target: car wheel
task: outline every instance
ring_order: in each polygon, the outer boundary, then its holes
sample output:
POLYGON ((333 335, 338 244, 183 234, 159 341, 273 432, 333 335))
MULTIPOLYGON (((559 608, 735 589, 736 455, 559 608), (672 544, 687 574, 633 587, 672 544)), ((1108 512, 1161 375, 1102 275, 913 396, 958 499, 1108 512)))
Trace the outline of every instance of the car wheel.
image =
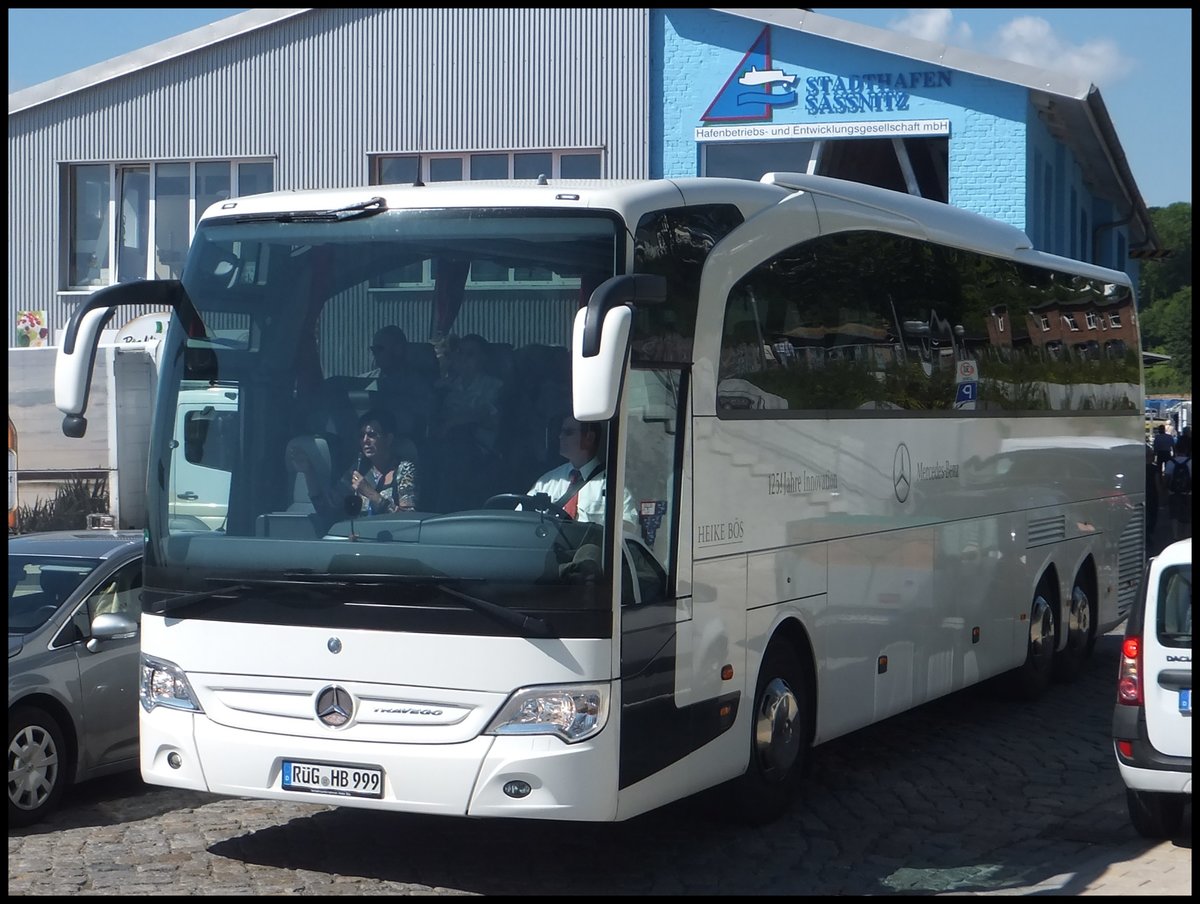
POLYGON ((1128 810, 1132 824, 1140 835, 1147 838, 1160 840, 1172 838, 1181 830, 1186 795, 1163 792, 1153 792, 1127 789, 1126 794, 1128 810))
POLYGON ((1066 635, 1064 647, 1057 655, 1055 661, 1055 678, 1069 683, 1077 678, 1093 649, 1095 641, 1091 602, 1087 591, 1077 578, 1071 594, 1071 599, 1066 615, 1065 631, 1066 635))
POLYGON ((798 790, 810 744, 809 732, 808 703, 804 682, 804 670, 793 648, 784 641, 771 644, 764 658, 757 682, 751 721, 750 756, 746 772, 727 786, 724 798, 730 815, 740 822, 752 825, 766 824, 779 818, 788 809, 798 790))
POLYGON ((43 710, 27 706, 17 706, 9 715, 8 775, 9 825, 26 826, 41 820, 56 807, 67 783, 67 757, 63 734, 56 720, 43 710))

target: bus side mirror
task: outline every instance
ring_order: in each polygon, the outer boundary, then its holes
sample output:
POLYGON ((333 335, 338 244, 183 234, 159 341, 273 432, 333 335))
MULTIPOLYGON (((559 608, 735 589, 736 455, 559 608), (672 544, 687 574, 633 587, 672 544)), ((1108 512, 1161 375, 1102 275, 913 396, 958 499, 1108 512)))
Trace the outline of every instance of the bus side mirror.
POLYGON ((608 420, 615 414, 627 352, 632 318, 632 305, 662 303, 666 297, 666 279, 659 275, 631 274, 613 277, 600 284, 593 292, 586 307, 577 311, 572 340, 572 384, 573 414, 580 422, 608 420))
POLYGON ((93 293, 75 309, 67 326, 66 334, 58 348, 54 377, 55 405, 64 415, 62 427, 65 436, 76 439, 85 435, 87 424, 85 417, 96 351, 101 331, 121 305, 137 305, 171 308, 183 321, 191 336, 197 326, 203 329, 198 316, 179 280, 141 280, 107 287, 93 293))
POLYGON ((585 332, 586 310, 581 309, 576 316, 573 339, 572 392, 574 417, 581 422, 602 421, 612 418, 616 410, 633 312, 625 305, 607 311, 601 326, 598 352, 591 356, 584 356, 581 351, 585 332))
POLYGON ((115 307, 102 306, 76 313, 70 323, 67 335, 57 349, 54 374, 55 406, 64 414, 62 429, 65 436, 76 439, 85 435, 87 424, 85 416, 98 338, 103 327, 115 312, 115 307))

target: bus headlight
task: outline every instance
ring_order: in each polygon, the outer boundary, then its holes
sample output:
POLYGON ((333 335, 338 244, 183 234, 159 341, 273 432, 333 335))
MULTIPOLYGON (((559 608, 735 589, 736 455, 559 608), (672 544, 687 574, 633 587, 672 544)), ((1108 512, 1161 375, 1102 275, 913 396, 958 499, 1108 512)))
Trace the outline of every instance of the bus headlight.
POLYGON ((518 734, 553 734, 570 744, 593 737, 604 728, 608 718, 610 691, 608 684, 592 684, 525 688, 517 690, 504 705, 486 729, 485 734, 507 735, 518 734))
POLYGON ((204 712, 181 668, 173 663, 144 654, 140 655, 140 672, 139 697, 142 707, 149 713, 156 705, 196 712, 204 712))

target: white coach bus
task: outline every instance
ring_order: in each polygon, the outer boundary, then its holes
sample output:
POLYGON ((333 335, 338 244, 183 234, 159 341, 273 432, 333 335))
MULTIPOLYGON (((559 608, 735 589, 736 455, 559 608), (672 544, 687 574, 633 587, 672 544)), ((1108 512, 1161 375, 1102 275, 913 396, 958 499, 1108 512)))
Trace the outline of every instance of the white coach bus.
POLYGON ((164 348, 150 466, 141 642, 141 770, 146 782, 223 794, 445 815, 619 821, 711 787, 743 818, 763 822, 784 812, 811 747, 996 675, 1026 695, 1076 676, 1098 637, 1126 616, 1143 566, 1143 400, 1135 302, 1125 274, 1035 251, 1021 231, 939 203, 852 183, 779 172, 756 182, 724 179, 436 184, 248 196, 212 206, 199 223, 181 282, 140 282, 95 292, 72 319, 55 378, 67 435, 82 434, 93 340, 116 304, 157 304, 175 311, 164 348), (392 427, 394 448, 415 465, 415 507, 366 515, 344 475, 361 468, 361 425, 392 427), (181 531, 169 520, 171 475, 184 461, 229 472, 224 524, 181 531), (531 492, 538 478, 578 450, 577 420, 596 441, 586 515, 568 516, 570 497, 531 492), (226 387, 235 404, 175 423, 181 389, 226 387), (400 327, 399 351, 370 353, 382 327, 400 327), (307 450, 309 478, 293 469, 296 448, 307 450))

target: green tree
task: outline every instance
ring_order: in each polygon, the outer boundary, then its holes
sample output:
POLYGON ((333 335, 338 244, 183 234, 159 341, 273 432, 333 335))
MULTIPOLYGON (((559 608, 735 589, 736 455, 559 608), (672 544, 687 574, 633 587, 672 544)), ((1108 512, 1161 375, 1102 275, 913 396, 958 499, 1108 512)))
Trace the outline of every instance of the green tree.
POLYGON ((1163 208, 1150 208, 1151 219, 1164 247, 1172 251, 1171 257, 1156 261, 1148 261, 1142 267, 1139 281, 1140 327, 1143 349, 1170 356, 1171 360, 1145 369, 1145 387, 1148 392, 1190 395, 1192 383, 1192 294, 1191 289, 1192 265, 1191 203, 1177 202, 1163 208))
POLYGON ((1164 247, 1172 251, 1171 257, 1156 261, 1148 261, 1142 266, 1139 282, 1140 307, 1144 310, 1174 295, 1185 286, 1190 287, 1192 283, 1192 212, 1190 202, 1176 202, 1165 208, 1150 208, 1151 219, 1164 247))
POLYGON ((1186 286, 1168 298, 1143 311, 1140 318, 1143 346, 1149 351, 1169 355, 1171 360, 1146 369, 1145 383, 1148 391, 1164 393, 1190 393, 1192 370, 1192 286, 1186 286))
POLYGON ((86 529, 88 514, 108 512, 109 508, 109 498, 106 478, 91 480, 73 478, 57 487, 54 497, 48 500, 37 500, 33 505, 18 505, 16 521, 16 533, 25 533, 58 530, 86 529))

